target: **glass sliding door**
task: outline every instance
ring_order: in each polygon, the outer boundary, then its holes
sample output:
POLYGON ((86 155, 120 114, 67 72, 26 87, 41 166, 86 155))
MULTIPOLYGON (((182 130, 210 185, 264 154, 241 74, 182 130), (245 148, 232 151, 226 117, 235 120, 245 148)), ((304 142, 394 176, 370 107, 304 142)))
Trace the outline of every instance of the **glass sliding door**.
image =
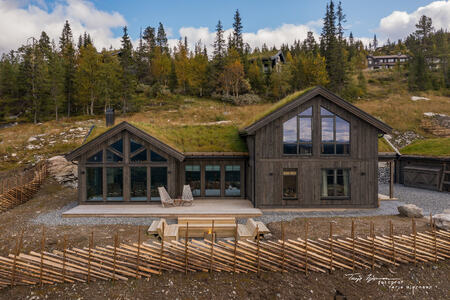
POLYGON ((221 194, 221 170, 220 165, 206 165, 205 168, 205 196, 209 197, 220 196, 221 194))
POLYGON ((158 187, 165 187, 167 191, 167 167, 151 167, 150 174, 151 172, 151 200, 154 201, 159 201, 160 199, 159 193, 158 191, 158 187))
POLYGON ((225 196, 230 197, 239 197, 241 194, 241 174, 240 165, 226 165, 225 168, 225 196))
POLYGON ((87 201, 103 201, 103 184, 102 167, 86 167, 86 176, 87 194, 87 198, 86 196, 87 201))
POLYGON ((192 193, 193 196, 200 196, 201 194, 201 170, 200 165, 186 165, 185 168, 185 184, 190 186, 192 193))
POLYGON ((122 201, 124 200, 123 193, 123 168, 121 167, 107 167, 106 169, 107 191, 107 195, 106 200, 109 201, 122 201))
POLYGON ((130 193, 130 200, 133 201, 147 201, 147 167, 130 167, 131 186, 130 193))

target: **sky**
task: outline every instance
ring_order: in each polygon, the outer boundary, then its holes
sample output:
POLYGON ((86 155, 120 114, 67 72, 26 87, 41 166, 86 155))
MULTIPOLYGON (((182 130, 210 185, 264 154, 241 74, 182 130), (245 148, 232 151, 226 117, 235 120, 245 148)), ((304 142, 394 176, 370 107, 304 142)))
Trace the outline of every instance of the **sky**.
MULTIPOLYGON (((140 30, 148 26, 157 27, 159 22, 163 23, 169 38, 170 45, 174 46, 179 38, 187 36, 190 48, 200 39, 210 50, 214 37, 214 31, 218 20, 222 21, 227 35, 231 33, 234 11, 239 8, 244 28, 244 39, 252 48, 259 47, 263 44, 279 46, 283 43, 291 43, 295 40, 304 40, 308 31, 313 31, 318 38, 320 33, 327 0, 280 0, 276 1, 256 0, 183 0, 147 1, 127 0, 0 0, 0 54, 26 43, 28 38, 33 36, 38 38, 43 29, 49 36, 57 41, 66 18, 70 22, 75 39, 85 31, 90 33, 97 48, 120 47, 120 39, 123 26, 127 26, 132 39, 136 43, 139 37, 140 30)), ((444 28, 450 31, 450 1, 396 0, 380 0, 376 1, 356 0, 341 0, 347 20, 345 27, 347 36, 351 31, 355 37, 368 44, 376 33, 378 41, 385 42, 388 38, 392 41, 405 37, 414 30, 419 17, 424 14, 432 18, 435 28, 444 28)))

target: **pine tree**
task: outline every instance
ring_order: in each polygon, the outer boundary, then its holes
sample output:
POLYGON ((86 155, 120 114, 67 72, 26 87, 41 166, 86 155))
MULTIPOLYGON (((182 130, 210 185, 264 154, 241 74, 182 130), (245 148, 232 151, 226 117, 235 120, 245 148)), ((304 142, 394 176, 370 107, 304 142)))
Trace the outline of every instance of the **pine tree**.
POLYGON ((123 29, 123 34, 121 44, 122 45, 120 54, 119 59, 122 70, 121 82, 122 92, 121 99, 122 97, 122 110, 125 114, 129 109, 128 105, 134 90, 133 65, 133 50, 131 41, 128 32, 126 25, 123 29))
POLYGON ((72 108, 72 99, 74 91, 74 78, 76 69, 75 68, 75 51, 73 43, 73 38, 72 33, 69 22, 66 20, 59 42, 61 53, 63 58, 64 70, 64 80, 65 78, 64 86, 64 90, 67 109, 67 116, 70 117, 72 108))
POLYGON ((58 121, 59 119, 59 109, 62 104, 64 97, 64 66, 62 56, 61 57, 57 51, 56 46, 53 42, 52 49, 48 64, 49 64, 49 70, 50 92, 50 96, 53 102, 55 116, 55 120, 58 121))
POLYGON ((232 42, 231 46, 235 48, 242 56, 243 53, 243 45, 244 47, 242 32, 243 29, 241 17, 239 11, 240 10, 236 10, 234 17, 233 30, 233 35, 231 41, 232 42))
POLYGON ((373 50, 376 51, 378 47, 378 43, 377 38, 375 33, 374 35, 372 45, 373 46, 373 50))
POLYGON ((168 46, 168 42, 166 34, 162 23, 160 21, 158 28, 156 40, 156 45, 160 47, 162 50, 162 52, 168 54, 169 52, 168 46))
POLYGON ((221 21, 219 20, 216 26, 216 35, 215 40, 213 45, 214 47, 213 58, 215 65, 215 67, 219 69, 220 70, 223 66, 223 62, 225 51, 225 47, 224 32, 221 21))

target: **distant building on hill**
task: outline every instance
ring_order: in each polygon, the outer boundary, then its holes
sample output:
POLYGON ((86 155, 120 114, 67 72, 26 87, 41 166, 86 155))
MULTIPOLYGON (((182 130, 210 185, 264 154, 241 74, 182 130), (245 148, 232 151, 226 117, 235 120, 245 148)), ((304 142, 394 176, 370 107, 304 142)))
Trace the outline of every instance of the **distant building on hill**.
POLYGON ((393 67, 398 63, 402 64, 403 63, 407 62, 409 60, 409 56, 400 53, 396 55, 391 55, 375 56, 369 55, 367 56, 368 66, 369 69, 388 69, 393 67))
POLYGON ((285 63, 285 58, 283 53, 280 49, 279 51, 269 51, 261 53, 256 53, 250 56, 249 60, 252 62, 256 61, 260 59, 262 63, 262 71, 265 73, 269 73, 273 71, 279 72, 281 69, 281 65, 285 63))

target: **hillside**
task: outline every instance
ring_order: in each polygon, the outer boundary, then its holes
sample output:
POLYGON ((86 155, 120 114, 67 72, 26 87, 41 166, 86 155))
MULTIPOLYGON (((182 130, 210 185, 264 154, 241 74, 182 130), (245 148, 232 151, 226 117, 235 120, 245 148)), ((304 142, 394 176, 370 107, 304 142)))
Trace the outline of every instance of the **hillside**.
MULTIPOLYGON (((126 120, 165 139, 174 141, 181 146, 179 150, 187 152, 192 150, 191 144, 204 151, 219 151, 223 149, 231 151, 245 150, 243 143, 229 138, 236 134, 239 128, 276 105, 269 103, 241 106, 237 106, 215 100, 182 96, 172 96, 161 99, 147 99, 148 105, 139 113, 117 116, 116 123, 126 120), (182 132, 173 130, 174 126, 182 127, 182 132)), ((393 72, 388 71, 364 72, 367 79, 367 96, 357 101, 355 105, 382 120, 394 128, 394 135, 390 141, 399 146, 398 141, 411 143, 414 139, 420 138, 420 144, 405 148, 405 153, 437 156, 450 155, 448 139, 435 135, 428 125, 434 117, 427 117, 424 113, 434 113, 450 115, 450 98, 435 92, 421 93, 417 94, 408 92, 404 81, 395 80, 393 72), (421 96, 431 99, 427 101, 412 101, 411 96, 421 96)), ((106 130, 103 116, 66 119, 59 122, 51 121, 36 125, 27 123, 0 129, 0 170, 6 170, 37 161, 42 158, 67 152, 82 144, 91 127, 95 125, 91 136, 106 130)), ((380 141, 379 152, 391 152, 392 150, 385 141, 380 141)))

